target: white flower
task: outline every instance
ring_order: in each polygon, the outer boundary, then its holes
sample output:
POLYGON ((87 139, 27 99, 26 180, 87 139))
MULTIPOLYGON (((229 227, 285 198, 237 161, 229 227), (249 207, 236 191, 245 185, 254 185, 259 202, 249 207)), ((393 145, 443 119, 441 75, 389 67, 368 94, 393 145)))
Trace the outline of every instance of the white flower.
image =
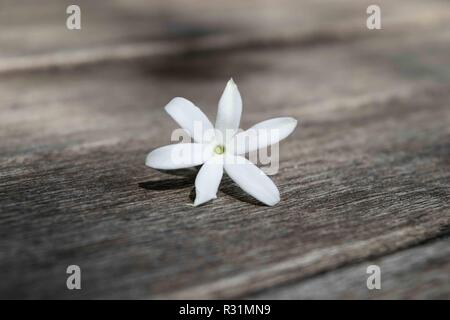
POLYGON ((156 169, 178 169, 202 165, 195 180, 196 196, 194 203, 195 207, 210 200, 215 199, 224 170, 233 181, 249 194, 266 205, 272 206, 280 201, 280 195, 276 186, 266 174, 242 155, 248 152, 267 147, 287 137, 295 129, 297 122, 294 118, 286 117, 270 119, 259 123, 247 130, 238 133, 242 109, 242 100, 236 84, 230 78, 219 102, 215 128, 203 112, 191 102, 183 98, 178 97, 171 100, 165 108, 169 114, 193 139, 194 143, 181 143, 169 145, 156 149, 149 153, 146 159, 146 165, 156 169))

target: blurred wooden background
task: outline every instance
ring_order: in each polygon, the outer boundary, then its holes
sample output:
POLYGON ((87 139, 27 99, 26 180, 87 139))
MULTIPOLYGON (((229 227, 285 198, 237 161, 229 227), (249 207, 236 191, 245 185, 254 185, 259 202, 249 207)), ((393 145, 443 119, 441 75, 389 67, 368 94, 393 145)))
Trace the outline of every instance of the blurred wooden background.
POLYGON ((318 298, 372 299, 377 298, 450 298, 450 3, 446 1, 377 1, 382 11, 382 30, 366 29, 366 8, 372 1, 130 1, 18 1, 0 1, 0 254, 0 298, 318 298), (176 126, 162 108, 174 96, 184 96, 197 104, 213 119, 224 84, 231 76, 236 80, 244 100, 243 128, 275 116, 294 116, 301 122, 297 131, 281 144, 281 168, 273 178, 280 189, 282 200, 276 207, 265 207, 248 198, 228 179, 222 181, 218 199, 199 208, 191 207, 194 177, 165 174, 143 166, 147 152, 170 141, 170 133, 176 126), (66 30, 66 6, 75 3, 81 6, 82 30, 66 30), (66 268, 73 263, 82 268, 82 291, 66 289, 66 268), (381 266, 382 290, 367 290, 366 267, 372 263, 381 266))

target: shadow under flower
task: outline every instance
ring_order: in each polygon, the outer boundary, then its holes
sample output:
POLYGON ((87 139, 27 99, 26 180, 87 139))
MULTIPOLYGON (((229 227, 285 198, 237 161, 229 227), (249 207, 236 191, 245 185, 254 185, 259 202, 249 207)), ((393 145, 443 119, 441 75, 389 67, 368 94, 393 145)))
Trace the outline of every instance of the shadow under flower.
POLYGON ((138 186, 147 190, 154 190, 158 191, 169 190, 175 190, 185 188, 193 184, 191 179, 164 179, 166 180, 162 180, 148 181, 139 183, 138 186))
MULTIPOLYGON (((173 178, 150 181, 142 182, 138 184, 140 188, 157 191, 172 190, 185 189, 183 188, 191 187, 195 184, 195 180, 199 167, 175 170, 157 170, 163 173, 165 173, 177 178, 173 178)), ((225 174, 223 175, 219 190, 237 200, 258 206, 266 206, 261 202, 260 202, 246 193, 225 174)), ((194 186, 189 193, 190 201, 194 202, 196 195, 194 186)), ((201 206, 213 203, 214 202, 207 202, 201 206)))
POLYGON ((243 191, 239 186, 234 183, 234 181, 227 176, 224 176, 221 184, 220 191, 236 199, 237 200, 258 206, 264 206, 266 205, 257 200, 243 191))
POLYGON ((142 188, 149 190, 163 191, 164 190, 175 190, 189 187, 194 183, 196 174, 199 171, 195 168, 188 168, 190 169, 168 170, 157 170, 162 173, 166 173, 172 176, 181 177, 183 178, 173 178, 157 180, 141 182, 137 185, 142 188))

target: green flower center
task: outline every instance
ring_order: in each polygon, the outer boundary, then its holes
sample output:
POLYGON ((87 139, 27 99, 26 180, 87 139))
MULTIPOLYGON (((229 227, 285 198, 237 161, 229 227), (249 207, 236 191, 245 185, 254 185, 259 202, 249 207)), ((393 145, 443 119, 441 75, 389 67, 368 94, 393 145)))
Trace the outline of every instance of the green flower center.
POLYGON ((222 145, 217 145, 214 149, 214 151, 216 154, 220 154, 219 155, 224 153, 225 151, 225 147, 222 145))

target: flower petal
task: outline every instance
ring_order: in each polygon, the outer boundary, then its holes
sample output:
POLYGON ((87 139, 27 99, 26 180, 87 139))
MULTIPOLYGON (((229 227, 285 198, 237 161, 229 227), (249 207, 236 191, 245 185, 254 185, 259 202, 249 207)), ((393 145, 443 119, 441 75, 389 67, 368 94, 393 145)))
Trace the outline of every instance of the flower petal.
POLYGON ((243 157, 239 156, 234 156, 228 155, 225 160, 224 167, 227 175, 246 192, 258 200, 267 205, 272 206, 280 201, 280 195, 277 188, 271 179, 260 169, 252 163, 243 157))
POLYGON ((207 131, 213 132, 214 129, 211 123, 205 114, 197 107, 193 103, 186 99, 180 97, 176 97, 169 102, 165 107, 166 112, 177 122, 180 127, 187 131, 189 135, 193 138, 195 142, 203 142, 203 138, 204 138, 207 131))
POLYGON ((230 79, 227 84, 225 89, 220 99, 218 106, 218 110, 215 127, 217 129, 222 133, 223 139, 228 140, 236 133, 239 128, 240 121, 242 112, 242 101, 241 96, 238 89, 236 85, 232 79, 230 79))
POLYGON ((214 156, 204 163, 197 175, 195 182, 196 193, 196 197, 194 203, 195 207, 210 200, 217 198, 217 191, 223 175, 223 156, 214 156))
POLYGON ((291 117, 280 117, 278 118, 270 119, 259 123, 246 130, 235 135, 228 145, 226 150, 230 150, 234 154, 238 155, 264 148, 279 142, 291 134, 297 126, 297 120, 291 117))
POLYGON ((149 153, 147 156, 145 164, 150 167, 157 169, 161 169, 165 170, 186 168, 196 166, 201 164, 208 160, 212 155, 212 150, 209 148, 205 148, 205 144, 193 143, 181 143, 177 144, 173 144, 158 148, 149 153))

